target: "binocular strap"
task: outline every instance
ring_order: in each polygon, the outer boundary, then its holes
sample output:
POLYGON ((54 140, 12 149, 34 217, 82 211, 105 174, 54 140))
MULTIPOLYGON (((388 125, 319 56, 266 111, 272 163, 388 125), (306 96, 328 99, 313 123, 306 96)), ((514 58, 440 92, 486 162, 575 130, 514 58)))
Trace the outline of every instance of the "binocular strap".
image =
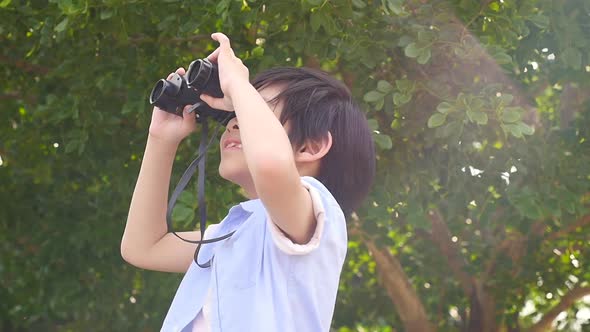
POLYGON ((206 225, 206 212, 205 189, 205 168, 206 152, 219 131, 219 126, 207 144, 208 128, 208 116, 201 116, 201 137, 198 155, 191 163, 185 171, 182 176, 172 194, 169 200, 167 209, 166 220, 169 232, 170 232, 180 239, 186 242, 197 244, 194 256, 194 260, 197 265, 202 268, 206 268, 210 267, 213 257, 208 261, 202 264, 198 260, 198 254, 202 244, 217 242, 231 237, 235 231, 229 233, 220 237, 204 240, 203 237, 205 233, 206 225), (197 178, 198 204, 200 219, 200 228, 201 240, 189 240, 182 237, 174 231, 172 221, 172 212, 178 198, 185 188, 197 169, 199 173, 197 178))

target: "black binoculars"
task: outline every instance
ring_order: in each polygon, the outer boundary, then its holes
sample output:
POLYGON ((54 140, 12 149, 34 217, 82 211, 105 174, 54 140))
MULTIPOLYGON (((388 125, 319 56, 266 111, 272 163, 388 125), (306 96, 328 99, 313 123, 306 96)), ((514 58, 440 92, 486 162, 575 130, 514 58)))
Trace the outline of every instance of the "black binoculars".
POLYGON ((190 64, 186 73, 183 77, 175 72, 169 80, 163 79, 159 80, 155 85, 150 95, 150 103, 167 112, 180 116, 182 116, 182 111, 185 105, 194 105, 195 115, 198 121, 203 117, 211 117, 225 126, 236 114, 221 110, 213 109, 199 98, 202 93, 215 97, 220 98, 224 96, 220 86, 218 70, 217 64, 211 62, 207 59, 197 59, 190 64))

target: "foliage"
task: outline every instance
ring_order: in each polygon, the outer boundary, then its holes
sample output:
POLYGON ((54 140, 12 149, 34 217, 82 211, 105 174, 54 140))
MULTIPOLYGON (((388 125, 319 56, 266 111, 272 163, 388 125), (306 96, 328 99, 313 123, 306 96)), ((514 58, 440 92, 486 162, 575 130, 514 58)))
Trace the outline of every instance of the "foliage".
MULTIPOLYGON (((150 116, 147 94, 155 81, 173 70, 207 54, 215 47, 208 34, 221 29, 231 37, 235 50, 253 72, 279 65, 320 67, 346 82, 367 112, 378 148, 378 175, 370 199, 350 220, 351 239, 333 325, 342 330, 412 330, 405 309, 409 303, 396 292, 418 299, 426 314, 421 317, 439 331, 496 331, 501 329, 540 328, 539 317, 551 318, 553 307, 568 311, 560 328, 572 330, 580 296, 588 287, 590 172, 589 124, 590 4, 583 0, 474 1, 366 0, 239 1, 235 0, 167 1, 0 0, 1 71, 0 198, 4 204, 0 212, 0 327, 4 330, 157 330, 178 284, 179 276, 140 271, 121 262, 118 247, 140 163, 150 116), (402 266, 408 289, 397 288, 386 278, 397 262, 402 266), (535 305, 527 315, 521 313, 527 301, 535 305)), ((240 192, 215 175, 219 151, 211 151, 207 163, 208 212, 212 220, 221 220, 229 206, 241 199, 240 192)), ((180 229, 190 227, 196 207, 192 195, 186 193, 174 215, 180 229)), ((173 183, 196 152, 197 134, 179 148, 173 183)))

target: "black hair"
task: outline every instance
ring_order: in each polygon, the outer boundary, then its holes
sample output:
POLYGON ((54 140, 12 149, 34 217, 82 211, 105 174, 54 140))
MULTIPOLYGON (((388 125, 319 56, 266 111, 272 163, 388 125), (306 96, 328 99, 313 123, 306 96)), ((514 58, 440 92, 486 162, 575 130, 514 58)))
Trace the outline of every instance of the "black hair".
POLYGON ((375 152, 373 139, 364 114, 352 98, 350 91, 343 83, 324 72, 315 69, 279 67, 262 72, 253 79, 253 86, 258 90, 272 85, 281 87, 281 91, 275 98, 274 102, 282 101, 283 107, 280 119, 281 123, 290 122, 289 140, 294 147, 299 148, 308 140, 320 139, 330 131, 332 137, 332 146, 328 153, 322 158, 319 173, 316 177, 333 195, 347 216, 360 205, 370 190, 375 174, 375 152))

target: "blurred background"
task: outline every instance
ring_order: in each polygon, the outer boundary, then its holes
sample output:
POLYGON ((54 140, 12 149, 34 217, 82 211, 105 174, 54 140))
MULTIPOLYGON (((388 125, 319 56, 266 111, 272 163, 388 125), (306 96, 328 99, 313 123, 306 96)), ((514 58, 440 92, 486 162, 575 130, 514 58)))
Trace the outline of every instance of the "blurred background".
MULTIPOLYGON (((370 197, 348 220, 350 241, 332 325, 334 331, 442 331, 489 332, 590 331, 590 0, 221 0, 181 1, 65 0, 35 1, 1 0, 0 7, 0 331, 158 331, 182 275, 143 271, 122 262, 119 245, 146 141, 151 109, 147 98, 154 83, 176 69, 210 53, 217 46, 209 37, 212 32, 224 31, 253 75, 273 66, 304 66, 321 68, 347 83, 367 114, 378 148, 378 175, 370 197)), ((218 147, 209 150, 207 184, 209 222, 221 221, 230 206, 244 199, 237 188, 223 181, 217 174, 218 147)), ((173 213, 177 229, 190 229, 195 218, 195 190, 192 184, 173 213)), ((173 184, 196 153, 199 134, 195 133, 180 146, 173 174, 173 184)))

